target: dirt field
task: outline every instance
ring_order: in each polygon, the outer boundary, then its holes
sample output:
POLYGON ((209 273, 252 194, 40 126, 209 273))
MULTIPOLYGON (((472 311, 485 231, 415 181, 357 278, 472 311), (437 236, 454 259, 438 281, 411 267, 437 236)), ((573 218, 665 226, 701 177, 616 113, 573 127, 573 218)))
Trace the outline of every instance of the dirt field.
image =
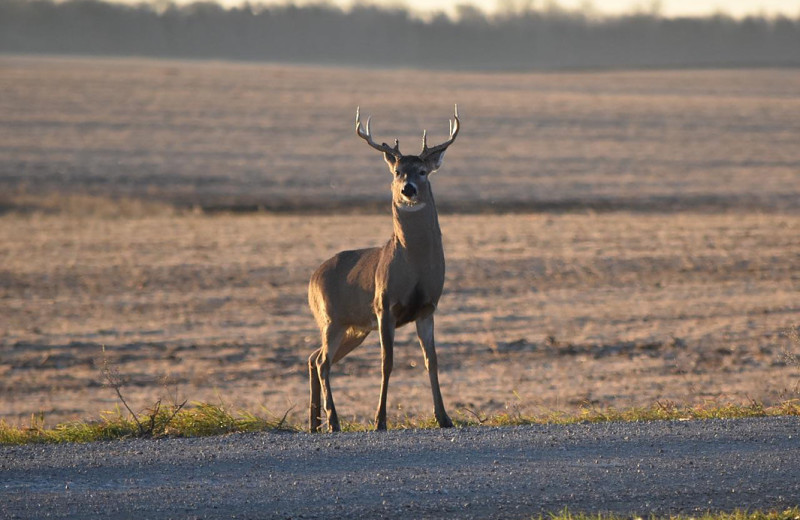
MULTIPOLYGON (((800 396, 800 340, 795 338, 800 318, 800 71, 692 71, 493 75, 142 61, 0 58, 0 366, 0 418, 16 422, 43 410, 49 422, 94 416, 118 404, 113 391, 102 386, 103 354, 130 382, 123 390, 135 408, 144 408, 160 397, 228 403, 232 406, 304 417, 307 395, 305 359, 319 342, 306 301, 306 283, 315 266, 338 250, 380 244, 391 234, 386 175, 381 159, 352 135, 352 113, 356 103, 375 115, 373 130, 379 136, 400 136, 402 149, 416 152, 419 128, 443 137, 452 100, 459 102, 465 128, 432 183, 441 207, 448 273, 436 325, 444 401, 453 412, 571 410, 583 404, 624 407, 668 399, 686 403, 758 400, 768 403, 800 396), (167 204, 291 209, 292 213, 210 213, 174 210, 167 204)), ((369 419, 377 402, 380 370, 376 336, 333 370, 333 385, 341 418, 369 419)), ((431 400, 419 349, 409 328, 399 331, 389 398, 393 416, 430 414, 431 400)))
MULTIPOLYGON (((788 334, 798 323, 800 217, 783 215, 642 215, 615 213, 604 215, 451 216, 442 219, 448 262, 446 289, 437 317, 441 378, 449 407, 489 412, 515 406, 530 413, 544 408, 570 409, 582 404, 625 407, 669 399, 696 404, 707 399, 773 401, 797 396, 800 369, 785 356, 800 351, 788 334)), ((253 410, 262 405, 281 414, 292 406, 302 416, 307 394, 305 359, 319 342, 306 302, 306 281, 318 262, 345 245, 364 246, 381 242, 391 231, 389 216, 309 217, 285 216, 177 216, 116 219, 9 215, 0 219, 0 238, 4 246, 2 281, 2 416, 16 420, 43 409, 52 418, 90 417, 115 405, 113 391, 100 387, 103 344, 110 363, 131 379, 125 394, 140 407, 177 392, 180 399, 222 401, 253 410), (168 391, 160 385, 166 375, 172 383, 168 391)), ((344 417, 370 418, 378 396, 380 364, 376 336, 333 370, 339 408, 344 417)), ((431 407, 427 378, 410 328, 400 332, 389 399, 395 415, 429 413, 431 407)))
POLYGON ((377 202, 387 200, 387 178, 381 162, 353 133, 355 106, 372 115, 376 140, 399 138, 404 153, 418 153, 422 128, 428 128, 431 141, 445 138, 454 102, 459 104, 463 125, 458 144, 449 151, 445 168, 436 185, 439 207, 461 212, 472 211, 572 209, 576 208, 652 210, 703 209, 800 210, 800 70, 660 71, 514 74, 481 74, 169 61, 0 58, 0 193, 23 188, 32 193, 72 191, 155 198, 190 206, 255 207, 322 211, 356 199, 358 208, 375 209, 377 202))

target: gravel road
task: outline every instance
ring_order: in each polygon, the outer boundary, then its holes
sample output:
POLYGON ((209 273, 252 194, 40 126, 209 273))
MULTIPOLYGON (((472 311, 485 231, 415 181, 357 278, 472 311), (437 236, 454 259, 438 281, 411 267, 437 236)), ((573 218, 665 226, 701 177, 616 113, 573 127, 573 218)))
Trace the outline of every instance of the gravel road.
POLYGON ((81 445, 0 447, 0 518, 325 518, 347 516, 354 518, 521 518, 569 507, 572 511, 635 513, 683 513, 740 508, 780 508, 800 505, 800 417, 783 417, 762 419, 598 424, 330 434, 261 433, 209 438, 113 441, 81 445))

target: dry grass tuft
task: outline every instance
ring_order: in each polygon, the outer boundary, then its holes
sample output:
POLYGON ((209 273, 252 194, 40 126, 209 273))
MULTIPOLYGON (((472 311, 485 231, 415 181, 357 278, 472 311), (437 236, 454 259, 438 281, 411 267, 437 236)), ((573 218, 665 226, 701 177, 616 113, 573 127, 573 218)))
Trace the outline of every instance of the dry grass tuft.
POLYGON ((191 437, 221 435, 233 433, 264 431, 297 431, 296 427, 286 422, 286 414, 280 417, 276 416, 265 410, 265 417, 246 411, 231 411, 226 406, 208 403, 195 403, 190 407, 181 409, 175 413, 171 407, 163 408, 153 407, 151 411, 135 416, 125 412, 119 407, 112 411, 105 411, 99 420, 88 422, 73 422, 63 423, 51 428, 45 427, 45 419, 43 415, 33 415, 28 426, 12 426, 0 420, 0 444, 16 445, 42 443, 87 442, 143 437, 151 438, 164 437, 191 437), (152 427, 143 430, 141 424, 148 424, 152 427))

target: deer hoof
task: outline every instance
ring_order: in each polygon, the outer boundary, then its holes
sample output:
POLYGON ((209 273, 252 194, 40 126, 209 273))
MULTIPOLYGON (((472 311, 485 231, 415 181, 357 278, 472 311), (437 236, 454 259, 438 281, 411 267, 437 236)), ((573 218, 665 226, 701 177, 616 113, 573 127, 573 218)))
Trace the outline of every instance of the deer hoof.
POLYGON ((441 428, 450 428, 454 426, 449 416, 445 415, 443 418, 437 418, 438 423, 441 428))

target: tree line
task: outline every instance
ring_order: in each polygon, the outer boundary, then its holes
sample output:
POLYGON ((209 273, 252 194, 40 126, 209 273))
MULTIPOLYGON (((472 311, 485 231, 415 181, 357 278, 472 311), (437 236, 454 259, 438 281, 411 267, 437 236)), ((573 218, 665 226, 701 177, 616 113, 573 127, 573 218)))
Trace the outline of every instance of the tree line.
POLYGON ((452 17, 439 13, 423 19, 402 8, 381 8, 360 3, 346 10, 329 4, 269 6, 250 4, 227 8, 209 1, 180 6, 170 3, 128 5, 92 0, 0 0, 0 52, 228 59, 330 64, 489 70, 515 70, 611 67, 800 66, 800 17, 752 17, 737 19, 723 15, 703 17, 665 18, 652 11, 605 18, 556 8, 506 10, 494 16, 463 4, 452 17))

